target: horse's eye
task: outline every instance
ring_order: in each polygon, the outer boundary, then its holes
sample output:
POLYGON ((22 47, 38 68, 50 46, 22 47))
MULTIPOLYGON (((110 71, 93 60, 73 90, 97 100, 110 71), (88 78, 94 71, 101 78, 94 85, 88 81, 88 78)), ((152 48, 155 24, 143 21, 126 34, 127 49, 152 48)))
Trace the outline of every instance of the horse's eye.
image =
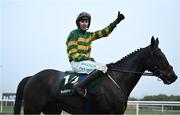
POLYGON ((154 52, 152 51, 149 53, 152 55, 154 55, 154 52))
POLYGON ((154 69, 158 69, 158 68, 157 64, 155 67, 154 65, 154 69))

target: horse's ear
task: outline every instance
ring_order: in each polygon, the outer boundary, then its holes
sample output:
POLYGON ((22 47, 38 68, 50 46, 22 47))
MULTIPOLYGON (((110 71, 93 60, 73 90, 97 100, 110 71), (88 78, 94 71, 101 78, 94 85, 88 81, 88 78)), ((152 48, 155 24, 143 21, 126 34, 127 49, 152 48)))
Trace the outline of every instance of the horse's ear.
POLYGON ((157 48, 159 44, 159 41, 157 37, 156 39, 156 44, 157 48))
POLYGON ((156 42, 154 38, 154 36, 152 36, 151 41, 151 48, 154 48, 156 42))

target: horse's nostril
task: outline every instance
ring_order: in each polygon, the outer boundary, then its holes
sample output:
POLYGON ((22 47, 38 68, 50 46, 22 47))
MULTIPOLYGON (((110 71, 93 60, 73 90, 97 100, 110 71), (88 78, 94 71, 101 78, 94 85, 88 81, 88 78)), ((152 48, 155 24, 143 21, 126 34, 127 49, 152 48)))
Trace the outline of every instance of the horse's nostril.
POLYGON ((171 81, 174 81, 172 82, 176 81, 177 77, 178 76, 174 75, 171 77, 171 81))

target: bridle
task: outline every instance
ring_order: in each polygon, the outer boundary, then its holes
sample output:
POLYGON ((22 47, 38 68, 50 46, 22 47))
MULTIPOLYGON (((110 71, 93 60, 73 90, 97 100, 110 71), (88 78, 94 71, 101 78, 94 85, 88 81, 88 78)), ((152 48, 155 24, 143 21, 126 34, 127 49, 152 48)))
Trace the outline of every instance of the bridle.
MULTIPOLYGON (((115 68, 108 68, 108 70, 122 73, 129 73, 141 75, 148 76, 156 76, 151 72, 140 72, 125 70, 123 70, 115 68)), ((125 95, 126 94, 124 89, 119 85, 117 83, 109 74, 107 74, 108 78, 121 90, 122 90, 123 94, 125 95)), ((160 79, 159 77, 158 79, 160 79)))
MULTIPOLYGON (((157 77, 157 81, 169 82, 167 81, 169 81, 166 74, 167 74, 167 73, 165 73, 162 71, 160 69, 157 65, 153 65, 147 68, 149 68, 149 69, 147 70, 151 72, 144 72, 136 71, 126 70, 118 68, 110 68, 112 67, 108 68, 108 70, 117 72, 122 73, 127 73, 139 75, 144 76, 153 76, 157 77)), ((152 53, 151 51, 151 55, 155 55, 159 50, 160 52, 160 49, 158 49, 154 50, 152 53)), ((168 72, 168 76, 169 77, 170 72, 169 74, 168 72)), ((156 62, 155 59, 154 61, 156 62)), ((144 67, 146 68, 148 67, 144 67)), ((112 79, 111 77, 110 79, 112 79)))
MULTIPOLYGON (((161 76, 158 76, 154 74, 156 73, 149 72, 139 72, 126 70, 122 70, 114 68, 108 68, 108 70, 122 73, 129 73, 141 75, 146 76, 155 76, 159 78, 156 80, 161 81, 161 76)), ((120 89, 123 91, 123 92, 125 96, 125 92, 124 89, 119 86, 121 85, 118 85, 114 79, 108 74, 107 73, 108 78, 120 89)), ((156 72, 156 70, 154 71, 156 72)))
MULTIPOLYGON (((164 74, 160 72, 158 67, 156 65, 155 67, 154 65, 153 70, 150 70, 153 72, 140 72, 127 70, 123 70, 116 68, 108 68, 108 70, 119 72, 124 73, 129 73, 141 75, 146 76, 155 76, 159 78, 157 79, 161 79, 161 78, 163 75, 164 74)), ((160 51, 160 49, 155 50, 153 51, 154 53, 160 51)))
POLYGON ((163 76, 165 75, 160 71, 159 70, 159 69, 155 67, 154 68, 153 72, 139 72, 135 71, 123 70, 115 68, 108 68, 108 70, 122 73, 129 73, 136 74, 144 76, 153 76, 157 77, 157 81, 163 81, 161 80, 165 78, 163 76))

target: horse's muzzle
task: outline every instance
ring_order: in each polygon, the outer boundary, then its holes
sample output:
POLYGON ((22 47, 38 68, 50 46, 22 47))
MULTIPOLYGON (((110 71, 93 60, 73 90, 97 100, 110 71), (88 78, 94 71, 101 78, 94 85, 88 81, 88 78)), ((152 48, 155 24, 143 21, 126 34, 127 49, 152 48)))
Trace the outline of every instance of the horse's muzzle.
POLYGON ((161 77, 164 83, 165 84, 169 84, 167 85, 171 84, 176 81, 177 77, 177 75, 171 75, 169 76, 163 76, 161 77))

